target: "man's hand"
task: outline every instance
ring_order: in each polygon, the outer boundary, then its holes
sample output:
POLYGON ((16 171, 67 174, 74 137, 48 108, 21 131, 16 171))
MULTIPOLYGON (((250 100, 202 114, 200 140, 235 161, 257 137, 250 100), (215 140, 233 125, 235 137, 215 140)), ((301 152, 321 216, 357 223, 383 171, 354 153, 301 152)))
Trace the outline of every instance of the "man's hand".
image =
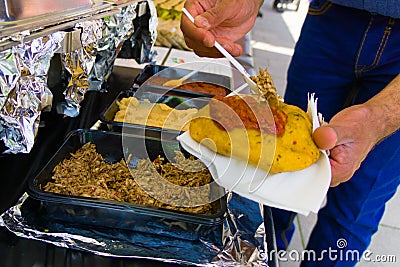
POLYGON ((376 144, 400 129, 400 95, 399 91, 400 85, 400 74, 383 89, 383 90, 363 104, 352 106, 341 111, 332 118, 328 125, 317 128, 314 132, 313 136, 316 143, 321 149, 330 150, 330 159, 332 170, 332 177, 331 186, 336 186, 350 179, 367 155, 376 144))
POLYGON ((210 57, 221 57, 222 55, 213 47, 216 40, 234 57, 242 55, 242 47, 234 42, 238 40, 250 31, 254 25, 258 12, 263 0, 186 0, 185 7, 195 19, 195 26, 183 13, 181 21, 181 29, 184 35, 186 44, 199 56, 210 57))
POLYGON ((363 105, 355 105, 341 111, 332 118, 328 125, 317 128, 313 134, 314 139, 318 147, 326 150, 330 150, 330 159, 332 174, 331 186, 333 187, 349 180, 360 166, 361 162, 365 159, 367 155, 379 140, 374 130, 377 127, 373 127, 374 120, 372 119, 373 115, 367 107, 363 105))

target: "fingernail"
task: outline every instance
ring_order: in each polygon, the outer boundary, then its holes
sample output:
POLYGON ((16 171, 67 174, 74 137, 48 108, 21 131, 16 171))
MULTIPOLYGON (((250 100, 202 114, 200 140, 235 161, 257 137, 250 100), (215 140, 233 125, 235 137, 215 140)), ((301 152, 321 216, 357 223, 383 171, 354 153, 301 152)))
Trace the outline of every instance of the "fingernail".
POLYGON ((230 52, 231 55, 235 57, 240 56, 240 51, 235 45, 231 46, 233 45, 224 44, 223 46, 226 50, 230 52))
POLYGON ((240 50, 235 46, 232 51, 232 54, 235 56, 239 56, 240 54, 240 50))
POLYGON ((225 47, 225 50, 230 51, 232 50, 232 47, 228 44, 223 44, 224 45, 222 45, 224 49, 225 47))
POLYGON ((206 36, 203 40, 204 45, 208 47, 212 47, 214 44, 210 37, 208 36, 206 36))
POLYGON ((195 20, 196 20, 198 25, 203 27, 207 29, 210 28, 210 25, 207 19, 201 16, 197 16, 195 20))

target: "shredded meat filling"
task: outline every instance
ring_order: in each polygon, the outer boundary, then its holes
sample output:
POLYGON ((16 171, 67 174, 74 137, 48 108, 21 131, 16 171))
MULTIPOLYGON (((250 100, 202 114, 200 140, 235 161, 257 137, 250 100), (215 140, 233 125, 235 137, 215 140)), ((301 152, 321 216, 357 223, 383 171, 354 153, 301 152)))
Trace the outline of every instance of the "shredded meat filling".
MULTIPOLYGON (((158 157, 152 162, 148 159, 141 159, 135 168, 129 170, 124 158, 115 163, 109 163, 105 161, 101 154, 97 153, 95 144, 91 143, 86 143, 68 158, 64 160, 54 167, 52 180, 41 188, 45 191, 60 194, 104 199, 135 204, 176 210, 198 214, 214 214, 219 207, 217 202, 191 207, 188 206, 192 200, 188 199, 182 199, 185 206, 179 207, 170 205, 157 200, 151 196, 135 181, 135 177, 141 177, 141 181, 159 179, 159 174, 165 179, 176 185, 192 187, 203 186, 207 186, 212 180, 211 176, 209 172, 200 161, 193 158, 186 158, 180 151, 176 151, 175 164, 169 163, 164 163, 162 158, 158 157)), ((151 185, 150 190, 164 190, 160 187, 151 185)), ((210 191, 202 190, 206 195, 210 191)), ((150 189, 146 185, 146 191, 150 189)))

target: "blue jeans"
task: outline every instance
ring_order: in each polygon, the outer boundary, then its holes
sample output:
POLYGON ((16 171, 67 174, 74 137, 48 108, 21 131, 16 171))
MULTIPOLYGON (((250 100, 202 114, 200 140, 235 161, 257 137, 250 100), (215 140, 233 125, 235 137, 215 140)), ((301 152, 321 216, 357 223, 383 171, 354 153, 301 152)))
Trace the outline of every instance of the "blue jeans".
MULTIPOLYGON (((288 71, 288 81, 284 102, 297 105, 306 110, 308 92, 314 92, 318 100, 318 109, 323 115, 326 121, 346 106, 365 102, 379 92, 396 76, 400 73, 400 21, 390 18, 355 9, 335 5, 323 0, 312 2, 307 16, 288 71)), ((354 266, 370 243, 372 235, 376 232, 385 209, 385 204, 395 193, 400 181, 400 132, 397 132, 378 144, 369 154, 351 180, 327 191, 327 204, 319 211, 317 224, 312 232, 307 248, 321 258, 317 260, 304 260, 301 266, 354 266), (329 250, 333 251, 332 255, 328 255, 329 250)), ((292 216, 290 212, 274 209, 273 214, 277 236, 278 248, 285 249, 285 238, 289 242, 293 231, 292 216)))

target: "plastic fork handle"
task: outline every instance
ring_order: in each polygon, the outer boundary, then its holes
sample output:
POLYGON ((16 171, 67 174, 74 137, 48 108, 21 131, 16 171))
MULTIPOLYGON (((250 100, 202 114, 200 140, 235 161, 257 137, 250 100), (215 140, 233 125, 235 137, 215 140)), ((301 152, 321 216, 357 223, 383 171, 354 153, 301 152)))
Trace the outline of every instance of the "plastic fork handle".
POLYGON ((242 64, 241 64, 231 55, 216 41, 215 41, 214 45, 217 50, 222 54, 234 65, 236 69, 240 71, 244 76, 249 77, 250 77, 249 73, 246 71, 242 64))
POLYGON ((182 12, 187 16, 190 21, 194 24, 194 17, 190 14, 186 8, 182 8, 182 12))
POLYGON ((192 70, 192 71, 185 75, 178 80, 180 80, 184 81, 192 76, 198 72, 198 70, 192 70))

